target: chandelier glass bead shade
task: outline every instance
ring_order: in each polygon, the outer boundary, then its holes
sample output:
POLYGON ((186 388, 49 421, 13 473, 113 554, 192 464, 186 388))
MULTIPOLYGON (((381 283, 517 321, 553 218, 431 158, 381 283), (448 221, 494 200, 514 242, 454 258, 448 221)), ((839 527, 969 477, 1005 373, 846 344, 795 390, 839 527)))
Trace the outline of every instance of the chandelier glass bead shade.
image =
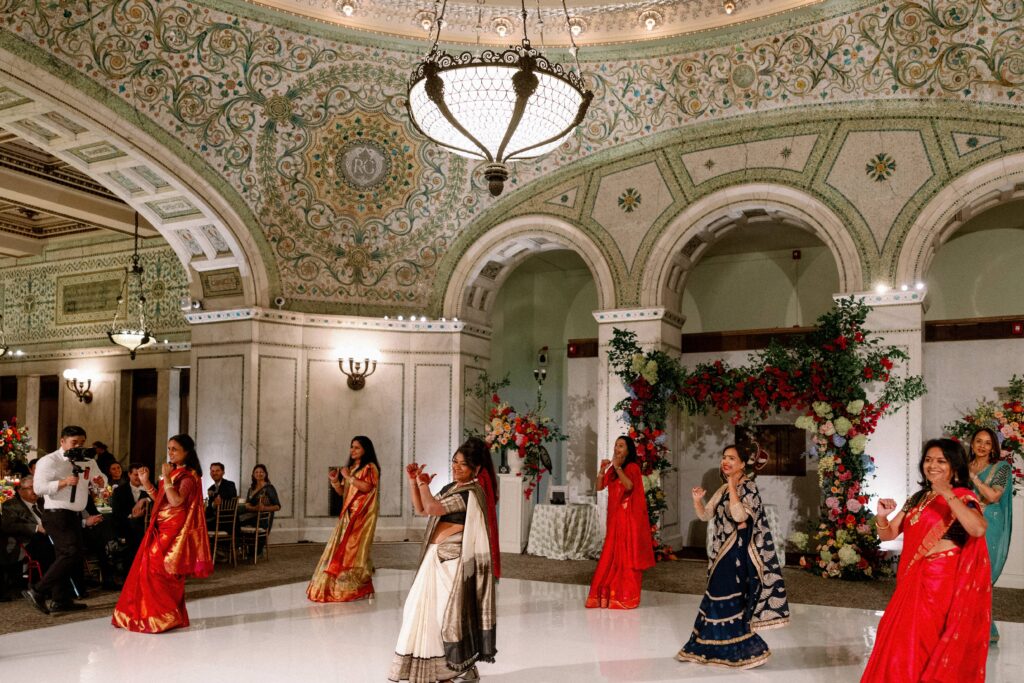
POLYGON ((484 50, 478 57, 467 51, 455 56, 434 48, 415 69, 409 82, 408 109, 414 125, 422 134, 458 155, 487 162, 483 172, 493 196, 499 195, 508 176, 507 162, 540 156, 553 150, 583 121, 593 97, 579 75, 549 61, 524 38, 521 44, 504 51, 484 50))

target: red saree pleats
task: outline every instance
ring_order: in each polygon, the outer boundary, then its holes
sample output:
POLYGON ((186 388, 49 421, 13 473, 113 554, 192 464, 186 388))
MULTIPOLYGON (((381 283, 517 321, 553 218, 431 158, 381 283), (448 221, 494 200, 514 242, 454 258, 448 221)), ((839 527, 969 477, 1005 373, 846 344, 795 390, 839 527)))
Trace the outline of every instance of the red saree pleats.
POLYGON ((611 470, 605 475, 609 493, 606 538, 586 603, 587 608, 633 609, 639 606, 642 580, 642 571, 654 565, 654 555, 645 495, 640 470, 636 464, 630 464, 623 470, 633 484, 633 490, 627 493, 624 486, 610 475, 611 470))
POLYGON ((157 633, 189 625, 184 596, 185 577, 189 576, 206 577, 213 570, 201 497, 202 487, 200 477, 180 467, 171 474, 172 481, 184 499, 180 506, 172 506, 167 503, 162 482, 154 501, 151 521, 124 585, 112 618, 114 626, 137 632, 157 633))
MULTIPOLYGON (((905 539, 895 592, 880 622, 872 654, 861 683, 915 683, 919 682, 984 683, 991 610, 991 586, 987 579, 988 556, 984 537, 969 537, 964 547, 927 555, 928 550, 937 543, 953 521, 953 514, 945 500, 941 496, 928 505, 915 522, 913 514, 908 514, 903 524, 905 539)), ((962 501, 976 500, 971 493, 963 489, 955 489, 962 501)))

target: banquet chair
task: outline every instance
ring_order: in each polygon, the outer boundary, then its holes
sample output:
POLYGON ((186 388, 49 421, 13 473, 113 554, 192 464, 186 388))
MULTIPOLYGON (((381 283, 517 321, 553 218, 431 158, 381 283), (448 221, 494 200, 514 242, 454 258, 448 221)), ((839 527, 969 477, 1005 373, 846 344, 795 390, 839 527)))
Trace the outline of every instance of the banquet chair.
POLYGON ((251 548, 253 564, 256 565, 262 541, 262 547, 266 553, 266 559, 269 560, 269 545, 270 523, 273 513, 265 511, 257 511, 254 525, 244 525, 239 527, 240 542, 247 558, 251 548))
POLYGON ((218 551, 222 544, 227 543, 226 552, 233 566, 237 566, 236 528, 237 524, 238 498, 236 497, 229 500, 224 500, 214 514, 213 528, 207 530, 211 546, 211 554, 215 564, 217 560, 218 551))

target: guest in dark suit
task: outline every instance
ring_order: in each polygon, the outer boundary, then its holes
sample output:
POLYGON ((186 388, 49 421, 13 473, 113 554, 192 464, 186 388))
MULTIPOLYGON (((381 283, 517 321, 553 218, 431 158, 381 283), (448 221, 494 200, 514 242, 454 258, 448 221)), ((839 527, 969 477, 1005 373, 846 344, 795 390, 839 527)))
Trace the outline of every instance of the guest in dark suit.
POLYGON ((29 476, 19 481, 18 495, 4 504, 0 524, 0 562, 3 566, 1 593, 8 589, 12 591, 21 581, 21 573, 22 561, 20 543, 32 559, 39 562, 44 573, 55 559, 53 546, 45 532, 42 521, 42 513, 38 503, 38 498, 33 489, 33 477, 29 476))
POLYGON ((134 463, 129 466, 128 483, 119 485, 114 490, 111 501, 113 527, 117 538, 122 539, 126 546, 126 562, 130 566, 140 545, 145 532, 145 519, 147 510, 152 500, 143 488, 139 473, 140 464, 134 463))
POLYGON ((213 483, 208 489, 206 515, 208 522, 214 517, 216 509, 220 507, 221 503, 225 501, 230 501, 238 496, 236 484, 223 478, 225 469, 223 463, 215 462, 210 465, 210 475, 213 483))

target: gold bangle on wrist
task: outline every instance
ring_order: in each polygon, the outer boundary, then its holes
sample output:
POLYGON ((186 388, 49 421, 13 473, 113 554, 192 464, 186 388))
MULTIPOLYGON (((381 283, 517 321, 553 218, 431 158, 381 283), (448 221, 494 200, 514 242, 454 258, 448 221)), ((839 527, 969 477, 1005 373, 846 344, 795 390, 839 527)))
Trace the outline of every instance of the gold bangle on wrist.
POLYGON ((883 530, 888 529, 890 528, 891 524, 887 524, 884 526, 876 522, 876 525, 877 529, 883 530))

